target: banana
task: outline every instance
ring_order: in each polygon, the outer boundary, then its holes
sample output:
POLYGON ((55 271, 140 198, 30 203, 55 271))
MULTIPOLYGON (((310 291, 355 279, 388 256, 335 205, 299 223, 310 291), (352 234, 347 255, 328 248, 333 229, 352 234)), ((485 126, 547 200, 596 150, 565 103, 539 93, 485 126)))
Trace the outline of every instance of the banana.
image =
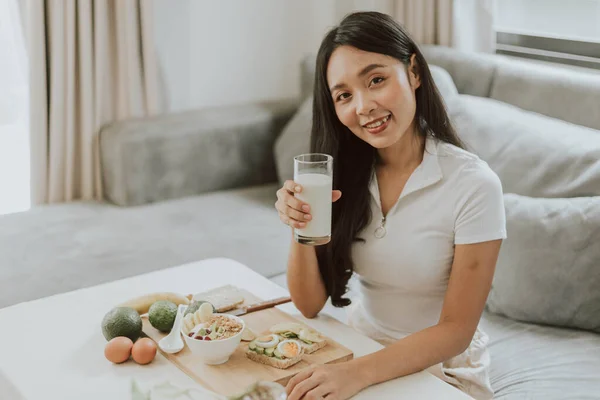
POLYGON ((200 314, 197 312, 196 312, 191 315, 193 316, 192 318, 195 325, 197 325, 201 323, 202 322, 200 318, 200 314))
POLYGON ((194 327, 195 326, 193 320, 193 314, 189 314, 184 317, 184 321, 185 333, 188 334, 194 327))
POLYGON ((160 300, 165 300, 170 301, 178 305, 182 304, 189 305, 190 301, 186 296, 177 293, 169 292, 156 292, 131 299, 119 305, 119 306, 124 307, 129 307, 134 309, 141 315, 146 314, 153 303, 160 300))

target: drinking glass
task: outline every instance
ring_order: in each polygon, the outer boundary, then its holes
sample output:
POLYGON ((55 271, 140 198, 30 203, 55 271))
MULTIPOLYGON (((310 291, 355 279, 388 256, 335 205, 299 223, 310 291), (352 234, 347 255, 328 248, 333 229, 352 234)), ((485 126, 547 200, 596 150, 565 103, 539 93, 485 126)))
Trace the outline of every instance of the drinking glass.
POLYGON ((320 153, 310 153, 299 155, 294 158, 294 182, 302 186, 301 194, 296 192, 295 197, 309 205, 312 219, 306 222, 306 226, 302 229, 294 228, 294 237, 297 242, 306 245, 322 245, 328 243, 331 238, 332 196, 333 164, 333 157, 329 155, 320 153))

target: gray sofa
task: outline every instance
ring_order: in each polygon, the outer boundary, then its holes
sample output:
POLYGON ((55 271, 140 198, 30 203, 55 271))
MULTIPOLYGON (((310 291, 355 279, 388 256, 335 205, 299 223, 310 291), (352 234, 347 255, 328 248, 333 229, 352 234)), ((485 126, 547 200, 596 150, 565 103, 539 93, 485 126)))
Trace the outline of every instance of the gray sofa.
MULTIPOLYGON (((491 338, 492 383, 498 399, 600 399, 600 299, 596 296, 600 273, 600 256, 590 250, 600 231, 597 215, 600 186, 600 111, 600 76, 539 66, 495 56, 463 53, 435 46, 423 48, 435 78, 463 138, 500 175, 507 198, 508 231, 482 325, 491 338), (548 144, 565 139, 565 163, 547 166, 538 151, 557 151, 548 144), (558 136, 539 137, 538 127, 558 131, 558 136), (583 261, 576 257, 559 258, 571 250, 575 254, 589 254, 583 261), (570 222, 568 237, 562 235, 562 223, 570 222), (532 257, 545 257, 547 248, 550 259, 532 263, 532 257), (582 142, 590 134, 599 138, 582 142), (539 221, 551 221, 538 227, 539 221)), ((303 100, 311 91, 313 59, 308 58, 302 69, 302 100, 288 103, 256 104, 202 110, 113 123, 101 130, 101 156, 106 202, 81 202, 41 206, 26 212, 0 217, 0 307, 210 257, 224 256, 236 259, 285 287, 286 256, 290 241, 290 230, 281 224, 273 207, 279 182, 289 176, 290 155, 307 148, 310 100, 303 100)), ((327 312, 344 321, 344 311, 327 306, 327 312)))

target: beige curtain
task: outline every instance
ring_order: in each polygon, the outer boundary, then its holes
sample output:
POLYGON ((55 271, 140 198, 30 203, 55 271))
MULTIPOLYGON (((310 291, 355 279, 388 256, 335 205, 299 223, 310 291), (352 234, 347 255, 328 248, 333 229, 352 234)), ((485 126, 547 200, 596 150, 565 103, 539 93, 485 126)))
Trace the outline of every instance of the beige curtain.
POLYGON ((394 15, 397 20, 404 25, 413 38, 420 44, 436 44, 446 46, 452 46, 452 25, 453 20, 452 7, 453 0, 396 0, 395 5, 394 15))
POLYGON ((108 122, 130 117, 151 115, 159 112, 159 102, 156 55, 154 51, 152 1, 144 0, 27 0, 27 32, 30 72, 31 204, 52 203, 83 199, 102 199, 102 189, 98 148, 98 132, 101 126, 108 122))
POLYGON ((494 13, 494 0, 395 0, 393 14, 398 21, 403 24, 419 44, 433 44, 447 46, 467 51, 493 52, 495 48, 494 13))

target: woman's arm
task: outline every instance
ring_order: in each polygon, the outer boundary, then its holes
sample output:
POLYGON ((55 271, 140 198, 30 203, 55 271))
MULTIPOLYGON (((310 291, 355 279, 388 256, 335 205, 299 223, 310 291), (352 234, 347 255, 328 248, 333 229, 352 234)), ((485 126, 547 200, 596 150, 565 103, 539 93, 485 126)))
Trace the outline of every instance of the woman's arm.
MULTIPOLYGON (((324 307, 328 297, 325 285, 322 279, 314 246, 298 244, 293 238, 294 234, 292 228, 292 238, 288 260, 287 277, 288 288, 293 302, 297 309, 307 318, 314 318, 324 307)), ((310 215, 310 205, 304 203, 293 195, 303 190, 302 186, 288 179, 277 193, 278 200, 275 205, 283 222, 293 228, 301 228, 300 222, 306 223, 305 214, 310 215)), ((338 201, 342 194, 340 190, 332 190, 332 202, 338 201)))
POLYGON ((411 335, 375 353, 354 360, 356 365, 367 377, 366 386, 423 370, 460 354, 469 346, 478 324, 489 293, 502 240, 495 240, 476 244, 456 245, 454 258, 448 286, 441 315, 438 324, 411 335))
POLYGON ((292 234, 292 241, 288 261, 287 278, 288 288, 293 302, 297 309, 307 318, 313 318, 321 311, 325 304, 328 297, 325 286, 320 273, 316 252, 314 247, 300 244, 295 241, 292 234))
POLYGON ((413 334, 377 352, 337 365, 320 367, 315 370, 298 373, 287 385, 290 400, 301 399, 304 394, 310 392, 316 395, 323 393, 335 393, 334 398, 346 399, 368 386, 420 371, 458 355, 468 347, 478 325, 490 289, 502 240, 496 240, 475 244, 456 245, 453 264, 441 315, 438 324, 413 334))

